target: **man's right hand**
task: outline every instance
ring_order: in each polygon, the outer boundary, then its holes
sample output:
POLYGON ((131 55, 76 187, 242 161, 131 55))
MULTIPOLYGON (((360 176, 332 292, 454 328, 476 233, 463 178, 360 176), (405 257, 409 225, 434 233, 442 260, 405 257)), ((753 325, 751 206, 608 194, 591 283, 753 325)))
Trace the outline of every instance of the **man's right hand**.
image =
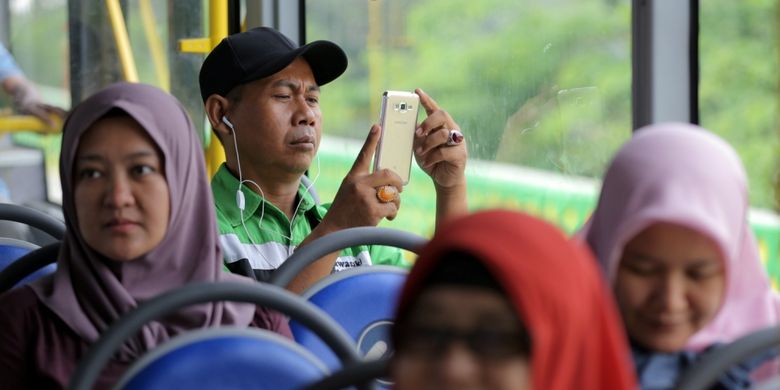
POLYGON ((400 207, 400 193, 403 189, 402 179, 393 171, 385 169, 370 173, 371 162, 380 138, 380 127, 375 124, 371 128, 368 136, 352 167, 344 179, 330 208, 321 224, 326 226, 332 231, 361 226, 375 226, 384 218, 393 221, 400 207), (377 189, 383 186, 394 186, 399 193, 393 201, 385 202, 380 201, 377 196, 377 189))
MULTIPOLYGON (((323 219, 307 238, 302 241, 299 247, 303 247, 312 241, 327 234, 347 228, 363 226, 376 226, 383 218, 394 219, 400 206, 400 193, 393 201, 385 202, 380 201, 377 196, 377 188, 388 185, 396 187, 398 192, 402 191, 402 180, 397 174, 389 170, 381 170, 370 174, 370 167, 373 155, 380 137, 380 129, 379 125, 373 125, 359 155, 341 185, 331 206, 323 219)), ((301 293, 318 281, 332 272, 338 253, 333 252, 316 261, 304 269, 287 287, 292 292, 301 293)))

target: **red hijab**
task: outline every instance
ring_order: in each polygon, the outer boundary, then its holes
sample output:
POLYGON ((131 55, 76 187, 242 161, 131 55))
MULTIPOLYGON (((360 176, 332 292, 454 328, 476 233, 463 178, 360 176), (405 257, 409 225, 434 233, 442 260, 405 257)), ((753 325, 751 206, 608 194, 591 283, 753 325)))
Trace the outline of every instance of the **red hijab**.
POLYGON ((637 389, 626 338, 613 302, 609 296, 595 262, 584 248, 569 240, 554 226, 528 215, 510 211, 484 211, 454 220, 440 228, 421 253, 410 273, 401 295, 396 322, 400 324, 423 289, 427 278, 445 259, 446 254, 455 251, 469 253, 485 266, 506 293, 531 338, 531 368, 533 389, 637 389))

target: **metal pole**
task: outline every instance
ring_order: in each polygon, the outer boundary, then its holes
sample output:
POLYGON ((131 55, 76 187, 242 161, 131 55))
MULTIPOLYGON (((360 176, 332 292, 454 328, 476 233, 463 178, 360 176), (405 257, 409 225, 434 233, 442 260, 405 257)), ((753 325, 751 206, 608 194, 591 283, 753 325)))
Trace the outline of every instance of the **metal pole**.
MULTIPOLYGON (((209 31, 210 45, 212 50, 224 37, 228 36, 228 7, 227 0, 209 0, 209 31)), ((226 159, 223 147, 217 137, 211 137, 211 141, 206 152, 206 160, 208 172, 210 176, 214 174, 222 163, 226 159)))
POLYGON ((159 86, 166 91, 170 91, 169 69, 163 45, 156 30, 157 24, 155 15, 150 0, 141 0, 139 3, 141 18, 145 37, 149 46, 153 63, 159 86))
POLYGON ((104 86, 122 79, 116 64, 117 52, 114 43, 104 38, 111 34, 104 2, 97 2, 86 6, 82 0, 68 0, 68 9, 71 99, 72 105, 76 105, 84 99, 104 86))
POLYGON ((130 45, 128 34, 121 7, 118 0, 106 0, 106 5, 115 43, 118 51, 121 68, 125 81, 134 82, 138 82, 139 80, 131 46, 130 45))

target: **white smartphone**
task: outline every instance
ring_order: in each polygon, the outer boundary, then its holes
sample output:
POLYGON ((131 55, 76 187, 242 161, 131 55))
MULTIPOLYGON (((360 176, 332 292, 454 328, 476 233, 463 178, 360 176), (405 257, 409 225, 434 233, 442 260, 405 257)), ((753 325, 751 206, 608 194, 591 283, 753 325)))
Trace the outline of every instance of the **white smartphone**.
POLYGON ((374 171, 382 169, 391 169, 400 176, 404 185, 409 182, 411 169, 413 142, 417 121, 419 101, 419 96, 413 92, 397 91, 385 91, 383 94, 380 115, 381 136, 374 157, 374 171))

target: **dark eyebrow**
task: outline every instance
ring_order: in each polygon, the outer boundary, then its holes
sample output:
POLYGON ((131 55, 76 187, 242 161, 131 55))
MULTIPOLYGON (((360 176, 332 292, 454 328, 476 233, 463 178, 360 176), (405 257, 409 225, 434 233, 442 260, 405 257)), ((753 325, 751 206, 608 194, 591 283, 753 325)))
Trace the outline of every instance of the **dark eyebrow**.
MULTIPOLYGON (((299 89, 299 84, 290 80, 286 79, 276 80, 273 84, 272 82, 272 87, 285 87, 290 89, 295 90, 299 89)), ((320 90, 319 86, 315 84, 307 86, 306 91, 309 92, 316 92, 320 90)))

